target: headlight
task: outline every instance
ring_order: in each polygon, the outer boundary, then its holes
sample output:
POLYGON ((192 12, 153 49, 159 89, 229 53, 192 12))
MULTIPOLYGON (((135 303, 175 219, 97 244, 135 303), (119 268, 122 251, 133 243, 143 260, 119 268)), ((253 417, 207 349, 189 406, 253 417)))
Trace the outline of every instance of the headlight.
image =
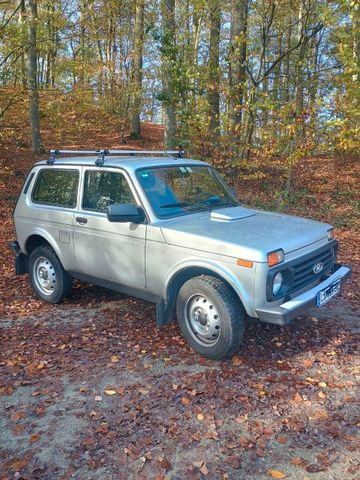
POLYGON ((273 295, 276 296, 280 290, 283 282, 283 276, 281 272, 278 272, 274 277, 273 282, 273 286, 272 291, 273 289, 273 295))

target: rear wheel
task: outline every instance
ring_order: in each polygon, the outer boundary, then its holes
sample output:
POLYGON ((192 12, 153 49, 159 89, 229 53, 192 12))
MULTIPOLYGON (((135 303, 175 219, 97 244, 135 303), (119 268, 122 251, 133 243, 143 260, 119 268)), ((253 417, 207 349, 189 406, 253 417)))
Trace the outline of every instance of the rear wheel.
POLYGON ((245 326, 245 309, 235 294, 224 282, 217 278, 209 276, 202 276, 190 279, 180 289, 177 300, 177 315, 180 327, 186 340, 194 350, 205 357, 217 360, 230 357, 237 351, 243 339, 245 326))
POLYGON ((72 280, 62 266, 61 263, 53 250, 48 246, 41 246, 34 249, 29 256, 29 268, 30 282, 34 291, 39 298, 49 303, 58 303, 70 292, 72 285, 72 280))

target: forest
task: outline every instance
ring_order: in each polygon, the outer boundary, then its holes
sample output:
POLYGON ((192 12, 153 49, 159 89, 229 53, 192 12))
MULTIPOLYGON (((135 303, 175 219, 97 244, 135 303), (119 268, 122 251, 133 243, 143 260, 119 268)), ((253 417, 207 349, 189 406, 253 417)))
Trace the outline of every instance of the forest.
POLYGON ((236 164, 258 157, 284 157, 288 166, 309 155, 337 152, 355 154, 359 146, 360 112, 360 8, 358 0, 325 1, 321 0, 182 0, 91 1, 85 0, 8 0, 0 3, 0 74, 1 102, 0 119, 4 120, 16 103, 28 101, 33 151, 39 153, 44 148, 41 136, 42 117, 50 101, 51 107, 47 115, 60 107, 62 97, 74 92, 82 101, 78 108, 86 109, 90 104, 116 117, 119 137, 141 138, 141 121, 164 124, 164 148, 170 148, 180 145, 189 151, 208 157, 220 156, 236 164))
POLYGON ((0 480, 99 480, 209 480, 288 479, 297 480, 359 479, 359 431, 360 193, 360 0, 0 0, 0 480), (33 162, 49 158, 49 148, 79 149, 184 149, 189 157, 207 161, 221 173, 244 206, 316 219, 333 225, 339 245, 338 262, 351 266, 353 273, 337 297, 320 309, 315 308, 282 327, 247 318, 243 345, 232 359, 212 361, 195 354, 187 345, 176 322, 157 329, 155 305, 77 280, 70 296, 61 304, 47 304, 34 295, 27 275, 15 275, 14 256, 7 245, 16 238, 12 212, 33 162))

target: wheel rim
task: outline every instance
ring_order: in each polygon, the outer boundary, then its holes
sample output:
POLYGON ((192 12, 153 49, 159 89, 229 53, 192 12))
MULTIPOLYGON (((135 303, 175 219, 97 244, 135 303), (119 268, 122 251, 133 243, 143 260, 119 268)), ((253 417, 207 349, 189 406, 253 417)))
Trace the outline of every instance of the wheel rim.
POLYGON ((212 346, 216 344, 219 339, 221 330, 220 323, 220 317, 217 309, 213 302, 209 298, 202 294, 195 294, 188 299, 185 306, 185 319, 191 334, 197 342, 205 346, 212 346))
POLYGON ((53 293, 57 283, 56 273, 54 267, 48 258, 44 257, 38 257, 34 263, 33 268, 33 277, 37 288, 42 294, 46 295, 50 295, 53 293))

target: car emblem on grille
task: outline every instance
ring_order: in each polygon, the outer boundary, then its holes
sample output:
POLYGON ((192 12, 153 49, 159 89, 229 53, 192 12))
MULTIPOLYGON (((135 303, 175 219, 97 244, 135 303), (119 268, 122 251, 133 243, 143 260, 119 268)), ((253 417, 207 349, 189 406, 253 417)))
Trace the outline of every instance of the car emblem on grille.
POLYGON ((320 262, 314 265, 313 270, 314 274, 316 274, 320 273, 323 269, 323 264, 324 263, 320 262))

